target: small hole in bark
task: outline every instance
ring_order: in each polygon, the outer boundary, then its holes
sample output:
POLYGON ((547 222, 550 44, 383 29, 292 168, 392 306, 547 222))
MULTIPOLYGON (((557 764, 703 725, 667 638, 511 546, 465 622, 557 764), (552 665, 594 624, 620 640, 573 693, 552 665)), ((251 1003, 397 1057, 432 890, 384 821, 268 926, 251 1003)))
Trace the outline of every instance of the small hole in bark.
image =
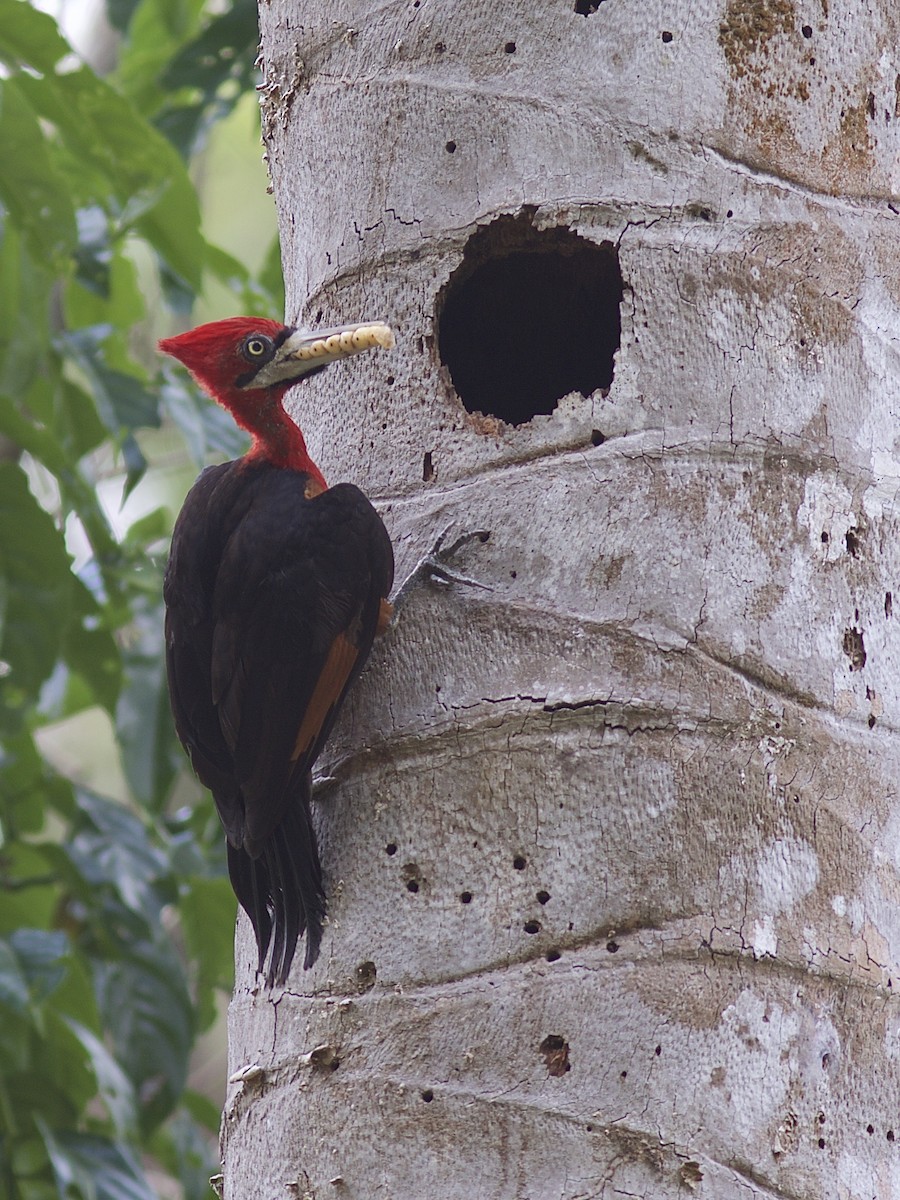
POLYGON ((504 52, 507 54, 515 54, 517 47, 515 41, 507 41, 504 46, 504 52))
POLYGON ((316 315, 315 322, 317 324, 322 321, 323 315, 323 310, 318 310, 316 315))
POLYGON ((433 1101, 434 1097, 433 1091, 431 1089, 427 1089, 422 1091, 421 1095, 421 1099, 426 1103, 430 1103, 433 1101))
POLYGON ((552 963, 558 961, 561 956, 559 951, 555 950, 550 950, 545 954, 545 959, 548 963, 552 963))
POLYGON ((619 945, 616 941, 612 940, 607 943, 606 948, 608 952, 612 954, 616 953, 620 949, 619 945))
POLYGON ((510 575, 511 579, 515 580, 517 577, 517 573, 515 570, 511 570, 510 575))
POLYGON ((734 214, 733 215, 733 210, 728 209, 726 213, 726 218, 732 218, 734 214))
POLYGON ((460 894, 459 899, 462 904, 467 905, 471 903, 473 897, 471 892, 467 891, 464 891, 460 894))
POLYGON ((845 539, 847 551, 854 557, 858 557, 860 549, 860 539, 858 530, 851 528, 847 530, 845 539))
POLYGON ((587 1124, 585 1128, 587 1133, 592 1133, 594 1128, 592 1124, 587 1124))
POLYGON ((866 1128, 866 1132, 870 1136, 874 1134, 874 1128, 872 1124, 868 1124, 866 1128))
POLYGON ((892 593, 889 591, 885 592, 884 608, 885 617, 889 619, 892 615, 892 593))
POLYGON ((536 894, 536 898, 541 905, 546 905, 550 901, 551 897, 549 893, 545 890, 539 890, 536 894))
POLYGON ((574 7, 575 13, 587 17, 596 12, 603 0, 576 0, 574 7))
POLYGON ((842 642, 843 651, 850 661, 850 671, 860 670, 866 665, 867 655, 864 644, 863 632, 855 627, 845 630, 842 642))
POLYGON ((871 120, 874 120, 876 115, 876 105, 874 93, 869 92, 867 98, 867 112, 871 120))
POLYGON ((319 1072, 329 1071, 334 1072, 340 1065, 340 1060, 334 1047, 330 1045, 321 1045, 309 1053, 308 1060, 313 1069, 319 1072))
POLYGON ((391 842, 385 846, 385 852, 388 856, 392 856, 396 854, 398 848, 395 843, 391 842))
POLYGON ((662 1050, 661 1045, 657 1045, 654 1052, 656 1056, 661 1056, 661 1054, 662 1050))
POLYGON ((513 860, 513 868, 520 871, 525 869, 527 865, 527 861, 525 857, 518 854, 513 860))
POLYGON ((895 1139, 895 1135, 893 1129, 887 1131, 886 1137, 889 1142, 893 1142, 895 1139))
MULTIPOLYGON (((594 243, 564 227, 538 230, 533 225, 533 208, 514 216, 502 216, 475 231, 467 242, 461 262, 439 294, 436 309, 437 345, 460 401, 468 412, 518 426, 555 410, 561 398, 576 391, 586 397, 611 385, 621 332, 620 309, 624 288, 616 249, 611 242, 594 243)), ((497 432, 495 422, 481 421, 474 428, 492 436, 497 432)))
POLYGON ((377 971, 375 963, 371 960, 367 960, 356 967, 356 976, 357 986, 360 991, 367 991, 374 987, 377 975, 377 971))
POLYGON ((529 934, 532 935, 539 933, 541 929, 541 926, 539 922, 533 920, 525 923, 523 927, 524 931, 529 934))
POLYGON ((386 384, 391 387, 395 382, 395 378, 392 374, 386 377, 386 384))
POLYGON ((547 1035, 540 1045, 539 1050, 544 1057, 549 1075, 553 1077, 562 1077, 572 1068, 569 1059, 569 1046, 563 1037, 556 1035, 547 1035))
POLYGON ((446 151, 451 154, 455 153, 457 146, 456 142, 452 140, 448 140, 444 147, 446 151))
POLYGON ((670 43, 673 39, 673 35, 669 30, 665 30, 661 32, 661 40, 665 43, 670 43))
POLYGON ((870 714, 868 721, 868 726, 871 730, 876 724, 877 720, 874 714, 870 714))
MULTIPOLYGON (((819 1111, 817 1118, 819 1124, 822 1125, 826 1123, 826 1117, 823 1111, 819 1111)), ((823 1065, 827 1065, 824 1062, 823 1065)))
POLYGON ((440 41, 435 44, 434 50, 438 54, 443 54, 446 50, 446 44, 440 41))
POLYGON ((622 1079, 626 1079, 628 1074, 627 1070, 622 1070, 620 1073, 620 1078, 622 1079))
POLYGON ((419 892, 422 881, 422 874, 417 864, 413 862, 409 862, 400 867, 408 892, 415 894, 419 892))
POLYGON ((594 429, 591 434, 591 442, 592 446, 597 447, 603 445, 606 439, 600 430, 594 429))
POLYGON ((826 1145, 826 1142, 824 1138, 820 1137, 818 1140, 818 1146, 820 1149, 824 1149, 826 1145))
POLYGON ((830 541, 828 532, 823 530, 821 534, 821 543, 826 544, 830 541))
POLYGON ((423 481, 428 482, 433 478, 434 472, 432 452, 425 452, 423 459, 423 468, 422 473, 423 477, 423 481))
POLYGON ((812 27, 807 24, 803 25, 801 30, 803 37, 808 39, 812 37, 813 33, 812 27))

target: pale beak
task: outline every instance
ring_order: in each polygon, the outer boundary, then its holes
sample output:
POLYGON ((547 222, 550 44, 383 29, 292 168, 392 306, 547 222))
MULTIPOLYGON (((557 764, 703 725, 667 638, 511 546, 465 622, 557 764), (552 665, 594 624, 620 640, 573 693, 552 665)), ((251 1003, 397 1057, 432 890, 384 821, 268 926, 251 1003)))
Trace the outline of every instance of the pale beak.
POLYGON ((277 349, 274 357, 257 372, 248 386, 254 388, 267 387, 290 380, 297 380, 332 363, 373 348, 393 349, 396 337, 385 322, 364 322, 316 331, 294 330, 277 349))

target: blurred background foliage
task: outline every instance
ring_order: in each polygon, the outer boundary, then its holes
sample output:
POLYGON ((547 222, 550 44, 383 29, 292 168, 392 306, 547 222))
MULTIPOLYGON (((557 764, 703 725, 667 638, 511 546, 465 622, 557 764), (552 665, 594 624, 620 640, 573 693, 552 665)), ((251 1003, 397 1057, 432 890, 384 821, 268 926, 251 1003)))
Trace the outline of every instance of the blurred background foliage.
POLYGON ((161 575, 174 514, 200 465, 243 451, 242 435, 153 349, 157 337, 200 320, 242 311, 282 316, 283 299, 274 214, 262 163, 255 100, 256 12, 253 0, 111 0, 89 19, 76 54, 55 17, 22 0, 0 0, 0 1199, 5 1200, 144 1200, 208 1195, 221 1097, 192 1085, 191 1054, 231 984, 234 900, 224 874, 222 837, 208 797, 192 782, 171 730, 162 665, 161 575))

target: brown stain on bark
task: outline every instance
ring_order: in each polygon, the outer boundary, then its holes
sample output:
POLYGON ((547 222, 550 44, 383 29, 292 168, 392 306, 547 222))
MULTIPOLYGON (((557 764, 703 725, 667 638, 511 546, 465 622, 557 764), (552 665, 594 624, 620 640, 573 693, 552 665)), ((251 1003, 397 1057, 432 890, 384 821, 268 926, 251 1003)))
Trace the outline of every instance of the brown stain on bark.
POLYGON ((790 34, 797 23, 791 0, 732 0, 727 6, 719 30, 719 42, 732 75, 737 79, 756 73, 756 65, 752 60, 760 55, 768 57, 770 41, 779 34, 790 34))
POLYGON ((828 9, 824 5, 820 22, 804 25, 809 16, 798 12, 792 0, 729 0, 719 27, 718 40, 730 77, 728 111, 738 133, 747 137, 751 144, 741 151, 748 161, 779 176, 840 195, 872 191, 872 174, 878 170, 876 130, 883 103, 874 90, 878 76, 876 65, 882 52, 893 52, 890 35, 885 31, 873 49, 872 66, 865 65, 854 79, 826 69, 838 33, 833 33, 829 46, 828 9), (817 120, 824 136, 819 148, 808 145, 810 119, 817 120), (841 113, 837 130, 828 138, 836 112, 841 113), (815 104, 811 118, 807 107, 815 104))

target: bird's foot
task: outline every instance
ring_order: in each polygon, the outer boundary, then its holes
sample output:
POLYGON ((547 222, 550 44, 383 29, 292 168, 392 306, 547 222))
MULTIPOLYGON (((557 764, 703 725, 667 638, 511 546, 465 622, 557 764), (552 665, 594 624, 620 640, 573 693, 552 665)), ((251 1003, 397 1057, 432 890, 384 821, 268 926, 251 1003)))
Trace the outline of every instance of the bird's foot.
POLYGON ((490 591, 490 586, 450 568, 448 564, 462 547, 476 540, 486 544, 490 536, 490 531, 481 529, 466 532, 448 544, 447 539, 452 526, 448 526, 438 537, 430 551, 422 557, 395 593, 390 602, 394 613, 405 601, 411 592, 423 584, 436 583, 445 586, 452 584, 474 587, 490 591))
POLYGON ((326 797, 338 784, 340 779, 335 775, 325 774, 323 775, 314 775, 312 779, 311 788, 311 793, 313 798, 318 801, 326 797))

